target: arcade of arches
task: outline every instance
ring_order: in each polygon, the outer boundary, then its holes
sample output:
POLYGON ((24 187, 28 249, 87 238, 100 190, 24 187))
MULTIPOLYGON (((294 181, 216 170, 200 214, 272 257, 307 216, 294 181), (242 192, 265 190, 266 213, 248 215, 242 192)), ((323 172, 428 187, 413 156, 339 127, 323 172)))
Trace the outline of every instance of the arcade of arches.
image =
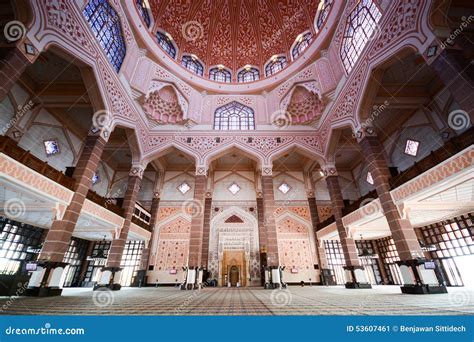
MULTIPOLYGON (((95 290, 117 290, 117 298, 179 298, 189 291, 203 288, 210 304, 239 293, 246 298, 256 297, 267 307, 272 289, 288 289, 296 300, 323 297, 335 305, 352 291, 355 297, 378 293, 389 302, 397 292, 407 294, 394 300, 438 301, 449 306, 449 293, 474 287, 471 265, 474 260, 474 203, 473 140, 474 101, 473 38, 474 7, 467 1, 421 0, 333 0, 283 1, 55 0, 33 1, 2 1, 0 60, 0 295, 52 296, 66 307, 72 292, 88 302, 95 290)), ((473 309, 472 296, 457 311, 473 309)), ((22 298, 35 309, 38 298, 22 298)), ((206 299, 196 311, 205 309, 206 299)))

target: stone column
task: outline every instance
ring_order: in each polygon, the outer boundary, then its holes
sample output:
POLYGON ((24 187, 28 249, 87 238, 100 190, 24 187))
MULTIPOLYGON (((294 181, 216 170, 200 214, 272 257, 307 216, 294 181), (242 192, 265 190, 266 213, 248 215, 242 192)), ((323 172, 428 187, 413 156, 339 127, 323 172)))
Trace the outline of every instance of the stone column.
POLYGON ((27 57, 25 52, 20 49, 20 47, 17 47, 8 53, 6 57, 0 60, 0 78, 3 82, 0 82, 0 103, 10 91, 13 86, 19 79, 27 67, 33 62, 27 57))
MULTIPOLYGON (((400 263, 405 284, 409 284, 410 286, 402 286, 402 292, 407 293, 426 293, 427 288, 423 285, 423 281, 420 272, 425 272, 424 268, 420 269, 421 265, 424 264, 424 255, 421 249, 418 239, 411 223, 407 217, 402 217, 390 193, 390 186, 389 181, 390 175, 387 162, 384 155, 384 149, 373 128, 369 127, 358 131, 356 135, 365 159, 368 171, 371 173, 378 196, 392 235, 398 253, 401 261, 400 263), (407 272, 402 271, 406 268, 407 272)), ((446 288, 439 288, 440 293, 446 293, 446 288)), ((432 287, 432 291, 427 293, 435 293, 439 290, 432 287)))
POLYGON ((118 238, 117 235, 112 241, 107 260, 106 265, 102 270, 102 275, 100 280, 94 289, 102 287, 107 287, 113 290, 120 290, 120 276, 119 271, 121 270, 120 266, 123 253, 127 239, 139 191, 141 181, 145 167, 141 165, 133 166, 129 174, 127 186, 122 207, 124 210, 124 222, 120 230, 118 238))
POLYGON ((262 188, 262 193, 263 211, 265 234, 266 238, 267 264, 269 268, 275 268, 279 266, 279 262, 278 245, 276 225, 275 218, 275 205, 273 183, 273 177, 270 172, 270 175, 266 174, 261 176, 262 188))
POLYGON ((206 270, 208 269, 209 249, 210 226, 210 222, 212 202, 211 194, 209 191, 206 195, 204 206, 203 231, 202 247, 201 258, 201 264, 206 270))
POLYGON ((265 226, 264 209, 262 194, 261 192, 258 192, 257 199, 256 197, 257 209, 258 232, 260 259, 260 269, 261 285, 263 286, 265 283, 265 270, 267 267, 267 247, 265 226))
POLYGON ((92 185, 92 178, 95 173, 108 137, 93 130, 86 139, 84 147, 75 169, 73 177, 76 180, 75 189, 71 202, 65 210, 62 216, 54 220, 46 236, 42 249, 38 258, 39 269, 32 275, 27 295, 40 296, 60 295, 62 291, 59 287, 63 286, 54 280, 58 278, 52 276, 54 272, 60 272, 64 271, 65 263, 63 263, 64 256, 67 250, 84 202, 88 192, 92 185), (49 282, 53 279, 53 283, 49 282))
POLYGON ((322 276, 323 270, 328 268, 327 260, 324 249, 323 247, 321 251, 320 244, 317 234, 317 227, 320 222, 319 215, 318 215, 316 199, 315 197, 308 197, 308 203, 310 215, 311 220, 314 232, 315 244, 316 249, 316 253, 318 260, 318 264, 321 282, 323 282, 322 276))
POLYGON ((155 239, 158 239, 159 232, 155 229, 158 220, 159 206, 160 200, 159 193, 155 191, 152 201, 150 213, 151 216, 150 221, 151 234, 150 239, 145 247, 142 251, 139 268, 137 272, 137 281, 135 286, 146 285, 146 274, 148 270, 149 264, 150 254, 150 250, 155 239))
POLYGON ((201 266, 202 248, 203 237, 204 217, 205 195, 207 183, 207 177, 204 175, 195 175, 195 183, 193 203, 191 225, 190 233, 189 258, 188 265, 192 268, 197 268, 201 266))
POLYGON ((389 180, 390 176, 388 165, 384 153, 383 147, 373 130, 370 128, 359 134, 359 143, 367 166, 367 170, 371 173, 377 193, 379 197, 382 209, 385 215, 393 237, 399 256, 401 260, 408 260, 417 258, 423 255, 415 232, 410 222, 407 218, 402 218, 391 196, 389 180))
POLYGON ((342 220, 343 216, 342 211, 344 207, 343 197, 338 180, 338 176, 337 171, 334 165, 327 165, 324 169, 329 194, 332 202, 333 212, 335 218, 335 222, 343 251, 346 265, 344 268, 346 271, 346 288, 369 288, 371 287, 367 280, 363 271, 364 267, 360 263, 356 246, 354 241, 347 233, 342 220))
POLYGON ((474 64, 463 56, 462 51, 458 51, 450 49, 446 49, 441 52, 431 64, 432 67, 436 72, 438 76, 442 81, 462 110, 469 114, 472 122, 474 118, 474 98, 473 94, 474 90, 474 64))

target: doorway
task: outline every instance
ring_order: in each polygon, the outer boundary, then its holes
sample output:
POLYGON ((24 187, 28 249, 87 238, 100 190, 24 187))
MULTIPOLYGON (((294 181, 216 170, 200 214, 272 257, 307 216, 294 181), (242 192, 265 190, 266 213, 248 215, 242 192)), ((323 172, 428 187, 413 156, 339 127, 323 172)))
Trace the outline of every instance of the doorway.
POLYGON ((231 287, 236 287, 239 282, 239 276, 240 276, 238 267, 235 265, 233 265, 230 269, 230 281, 231 287))

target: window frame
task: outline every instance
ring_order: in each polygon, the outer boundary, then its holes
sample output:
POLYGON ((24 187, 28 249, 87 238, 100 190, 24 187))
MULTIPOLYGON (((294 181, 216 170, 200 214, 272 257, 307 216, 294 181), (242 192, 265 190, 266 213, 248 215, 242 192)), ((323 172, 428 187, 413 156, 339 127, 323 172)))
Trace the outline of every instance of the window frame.
POLYGON ((237 82, 240 83, 248 83, 258 81, 260 78, 260 71, 258 67, 254 66, 249 66, 248 68, 244 67, 238 70, 237 75, 237 82), (253 79, 246 80, 246 79, 245 75, 249 75, 247 74, 252 74, 253 76, 252 77, 253 79), (256 77, 254 76, 257 75, 256 77))
POLYGON ((286 56, 283 54, 279 54, 281 55, 272 56, 267 62, 264 67, 265 77, 270 77, 285 69, 288 65, 288 60, 286 56), (276 65, 280 65, 280 67, 273 67, 276 65))
POLYGON ((370 41, 376 33, 376 28, 382 17, 382 12, 376 3, 372 0, 359 0, 347 17, 342 37, 339 56, 344 69, 347 75, 351 72, 359 60, 370 41))
POLYGON ((156 34, 155 32, 155 37, 157 42, 159 46, 167 55, 173 59, 176 59, 178 54, 178 49, 171 35, 166 32, 162 30, 157 30, 156 34))
POLYGON ((216 109, 214 113, 214 121, 213 126, 214 130, 227 131, 234 131, 238 130, 242 131, 249 130, 255 130, 255 114, 252 108, 240 103, 236 101, 232 101, 216 109), (231 117, 238 117, 238 125, 237 120, 233 119, 231 122, 231 117), (243 113, 245 116, 240 115, 243 113))
POLYGON ((298 35, 298 36, 293 43, 290 52, 291 50, 291 55, 292 61, 294 61, 300 57, 303 53, 311 44, 313 40, 313 36, 311 32, 310 31, 306 31, 298 35), (302 39, 299 41, 297 40, 302 39))
POLYGON ((228 68, 220 66, 214 66, 209 69, 209 79, 216 82, 223 83, 232 83, 232 72, 228 68))
POLYGON ((118 74, 122 66, 126 56, 126 52, 127 48, 124 36, 120 17, 114 7, 110 4, 108 0, 104 0, 100 2, 91 0, 86 3, 82 13, 92 32, 107 58, 118 74), (104 17, 108 17, 106 21, 104 21, 104 17))
POLYGON ((203 77, 204 73, 204 65, 197 57, 190 54, 183 54, 182 58, 181 59, 181 66, 182 66, 189 71, 199 76, 203 77), (194 69, 188 67, 188 63, 192 63, 196 66, 196 70, 192 70, 194 69), (185 59, 188 59, 189 57, 190 61, 186 61, 186 64, 183 64, 185 59))

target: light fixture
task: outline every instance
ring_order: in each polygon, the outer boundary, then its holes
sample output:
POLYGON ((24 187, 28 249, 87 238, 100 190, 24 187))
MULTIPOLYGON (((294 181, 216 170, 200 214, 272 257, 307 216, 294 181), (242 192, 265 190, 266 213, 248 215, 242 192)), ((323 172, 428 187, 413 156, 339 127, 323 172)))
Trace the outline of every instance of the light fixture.
MULTIPOLYGON (((378 255, 374 253, 369 252, 369 251, 366 247, 362 248, 362 252, 358 255, 359 258, 367 260, 373 259, 377 259, 378 257, 378 255)), ((361 243, 363 240, 363 238, 361 234, 361 243)))
POLYGON ((220 70, 224 69, 226 67, 224 65, 220 64, 216 66, 218 67, 217 68, 220 70))
POLYGON ((234 182, 234 183, 231 184, 228 188, 229 191, 234 195, 238 192, 239 192, 241 188, 240 187, 239 185, 234 182))
POLYGON ((291 189, 291 187, 286 183, 282 183, 278 188, 283 194, 287 194, 291 189))
POLYGON ((185 182, 181 183, 178 187, 178 189, 183 195, 187 193, 191 188, 187 182, 185 182))
POLYGON ((244 66, 244 68, 247 72, 248 71, 251 69, 251 65, 248 64, 244 66))
POLYGON ((105 249, 106 244, 105 235, 102 241, 103 242, 101 246, 97 249, 97 251, 90 256, 87 257, 87 260, 90 261, 102 261, 107 259, 107 253, 105 249))
POLYGON ((299 44, 301 42, 303 38, 303 34, 299 34, 296 39, 296 40, 299 44))
POLYGON ((271 57, 271 61, 274 62, 277 60, 278 56, 279 55, 274 55, 271 57))
POLYGON ((419 240, 419 243, 422 251, 427 252, 435 251, 437 249, 436 245, 432 244, 425 244, 423 241, 419 240))

